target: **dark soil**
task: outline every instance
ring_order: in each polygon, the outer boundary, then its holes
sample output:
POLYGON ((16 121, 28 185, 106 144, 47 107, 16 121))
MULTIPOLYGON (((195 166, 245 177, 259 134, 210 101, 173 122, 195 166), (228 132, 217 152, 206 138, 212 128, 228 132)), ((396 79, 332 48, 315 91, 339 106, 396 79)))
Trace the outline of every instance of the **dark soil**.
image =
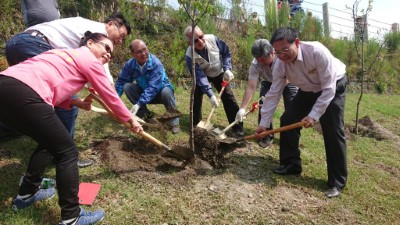
MULTIPOLYGON (((193 159, 187 160, 177 157, 167 157, 166 151, 140 138, 114 137, 96 141, 92 145, 92 153, 96 154, 99 161, 105 164, 113 171, 119 174, 124 174, 139 171, 146 171, 151 172, 181 174, 180 176, 190 176, 198 174, 202 174, 209 170, 221 168, 224 168, 227 163, 225 160, 225 156, 234 150, 246 147, 244 142, 237 142, 232 138, 228 138, 223 140, 211 132, 201 128, 195 128, 194 133, 195 153, 193 159)), ((380 140, 391 139, 400 140, 398 136, 393 134, 372 121, 367 116, 359 120, 359 130, 358 135, 371 137, 380 140)), ((189 141, 184 143, 175 143, 172 149, 177 149, 191 151, 189 145, 189 141)), ((345 133, 347 138, 351 139, 355 137, 354 126, 346 125, 345 133)), ((314 128, 321 133, 321 129, 318 123, 314 128)), ((166 143, 166 140, 161 140, 166 143)))
POLYGON ((359 135, 362 136, 370 137, 380 141, 383 140, 389 140, 387 139, 394 140, 400 142, 400 138, 396 135, 390 131, 378 124, 371 120, 369 116, 366 116, 358 120, 358 129, 356 132, 355 125, 351 126, 349 125, 348 127, 351 132, 359 135))
POLYGON ((157 120, 161 122, 164 122, 171 119, 182 116, 182 113, 179 111, 175 109, 168 109, 163 115, 159 116, 156 117, 157 120))
MULTIPOLYGON (((227 153, 231 152, 237 148, 243 146, 243 143, 227 143, 210 132, 200 128, 196 128, 195 131, 195 154, 193 158, 189 160, 180 159, 179 157, 166 157, 166 151, 144 140, 135 138, 118 137, 114 137, 96 141, 92 145, 92 152, 97 155, 100 162, 106 164, 114 173, 123 174, 138 171, 160 172, 165 173, 178 172, 189 169, 194 171, 194 174, 203 173, 214 168, 222 168, 225 163, 224 157, 227 153)), ((176 143, 171 149, 178 148, 190 151, 189 143, 176 143)))
POLYGON ((224 165, 224 156, 228 153, 234 150, 239 147, 243 146, 243 143, 236 143, 234 142, 230 143, 226 140, 222 140, 211 132, 201 128, 195 128, 194 132, 195 150, 196 155, 203 159, 209 163, 215 168, 222 168, 224 165))
MULTIPOLYGON (((345 135, 348 140, 352 140, 356 135, 361 136, 373 138, 379 141, 386 140, 393 140, 398 142, 400 147, 400 137, 392 132, 383 127, 379 124, 371 120, 370 116, 366 116, 358 120, 358 128, 356 131, 355 124, 356 123, 349 125, 351 124, 345 124, 345 135)), ((322 135, 322 131, 321 127, 319 123, 318 123, 313 127, 322 135)))

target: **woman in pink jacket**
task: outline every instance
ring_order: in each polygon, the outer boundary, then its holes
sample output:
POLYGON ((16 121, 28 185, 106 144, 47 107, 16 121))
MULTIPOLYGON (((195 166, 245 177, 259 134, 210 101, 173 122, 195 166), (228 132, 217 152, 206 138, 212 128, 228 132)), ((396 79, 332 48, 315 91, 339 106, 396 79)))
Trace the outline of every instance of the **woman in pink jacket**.
POLYGON ((78 92, 89 82, 104 101, 108 105, 121 121, 131 123, 131 132, 139 132, 143 130, 141 125, 137 122, 113 89, 108 80, 103 65, 109 62, 113 48, 113 43, 103 34, 88 32, 83 41, 83 46, 77 49, 59 49, 51 50, 11 67, 0 73, 0 121, 22 133, 31 137, 38 143, 38 147, 31 156, 27 170, 17 196, 13 200, 13 208, 17 210, 30 206, 35 202, 53 197, 55 193, 54 188, 46 189, 39 189, 44 170, 49 160, 44 151, 49 151, 54 159, 56 166, 56 179, 59 198, 59 204, 61 208, 61 224, 92 224, 104 218, 104 211, 100 210, 92 212, 86 212, 80 208, 78 199, 79 177, 77 164, 78 152, 67 130, 54 112, 55 105, 69 110, 72 104, 90 111, 91 102, 84 102, 79 99, 73 99, 69 97, 78 92))

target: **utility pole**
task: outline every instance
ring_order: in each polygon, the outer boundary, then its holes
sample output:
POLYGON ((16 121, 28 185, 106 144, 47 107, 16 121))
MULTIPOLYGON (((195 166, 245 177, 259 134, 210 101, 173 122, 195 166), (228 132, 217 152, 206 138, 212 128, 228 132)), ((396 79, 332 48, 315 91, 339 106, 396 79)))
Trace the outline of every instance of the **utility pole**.
POLYGON ((328 2, 327 2, 322 5, 323 11, 323 17, 324 33, 326 37, 329 37, 330 35, 330 28, 329 17, 329 13, 328 2))
POLYGON ((392 32, 395 33, 399 32, 399 23, 393 23, 392 26, 392 32))

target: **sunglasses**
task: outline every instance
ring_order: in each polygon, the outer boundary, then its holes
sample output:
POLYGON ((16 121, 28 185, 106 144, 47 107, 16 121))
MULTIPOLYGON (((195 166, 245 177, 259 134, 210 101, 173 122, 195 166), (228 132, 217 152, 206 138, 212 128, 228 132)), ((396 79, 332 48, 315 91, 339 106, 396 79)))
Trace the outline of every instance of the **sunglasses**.
POLYGON ((199 41, 199 39, 203 39, 204 38, 204 34, 200 35, 199 37, 194 40, 194 42, 196 45, 199 41))
POLYGON ((98 41, 100 42, 96 42, 101 45, 105 48, 106 52, 110 54, 112 58, 113 55, 111 49, 111 48, 108 44, 98 41))

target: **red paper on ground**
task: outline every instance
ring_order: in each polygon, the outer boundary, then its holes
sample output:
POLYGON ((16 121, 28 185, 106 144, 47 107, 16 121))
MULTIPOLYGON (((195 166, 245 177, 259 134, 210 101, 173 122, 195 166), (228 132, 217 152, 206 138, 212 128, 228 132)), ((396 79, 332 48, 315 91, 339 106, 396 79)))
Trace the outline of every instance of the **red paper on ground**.
POLYGON ((78 196, 79 200, 79 203, 83 205, 92 205, 100 189, 101 185, 102 184, 86 183, 80 183, 79 188, 78 196))

